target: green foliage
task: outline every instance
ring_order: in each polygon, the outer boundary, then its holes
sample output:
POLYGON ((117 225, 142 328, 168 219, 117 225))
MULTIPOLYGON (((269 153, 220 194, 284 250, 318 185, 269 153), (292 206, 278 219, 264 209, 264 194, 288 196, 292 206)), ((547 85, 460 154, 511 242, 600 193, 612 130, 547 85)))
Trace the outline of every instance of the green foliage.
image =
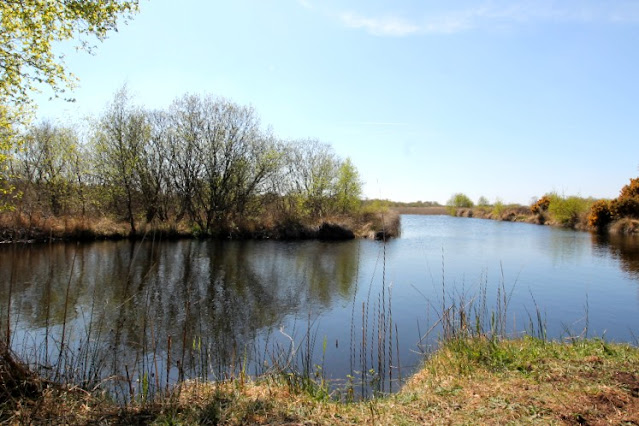
POLYGON ((337 180, 335 184, 335 189, 337 209, 342 214, 354 212, 360 207, 361 201, 362 183, 357 170, 349 157, 339 166, 338 171, 337 180))
POLYGON ((98 40, 104 40, 109 32, 117 30, 118 22, 122 17, 129 18, 138 10, 138 1, 105 0, 95 1, 7 0, 0 2, 0 103, 4 105, 29 103, 29 93, 37 89, 42 84, 50 86, 56 94, 63 93, 65 88, 72 86, 72 77, 66 70, 62 58, 54 53, 53 46, 60 41, 73 40, 78 42, 80 48, 91 50, 90 37, 94 37, 98 40))
POLYGON ((368 214, 377 213, 386 213, 391 207, 395 207, 394 203, 387 200, 374 199, 370 200, 362 201, 361 211, 364 215, 368 214))
POLYGON ((277 192, 295 194, 303 201, 303 209, 295 213, 305 216, 320 217, 330 213, 335 206, 335 182, 340 162, 330 146, 317 140, 309 139, 294 141, 284 146, 285 155, 284 166, 287 179, 276 182, 277 192))
POLYGON ((321 217, 340 214, 352 214, 360 210, 362 185, 358 171, 350 159, 341 160, 328 145, 315 140, 306 140, 289 143, 280 141, 261 128, 259 118, 252 108, 208 95, 189 95, 178 98, 167 111, 148 111, 134 105, 125 86, 115 94, 113 100, 87 130, 87 140, 82 141, 74 130, 46 123, 31 127, 15 137, 24 145, 7 164, 11 166, 14 177, 11 181, 25 196, 18 207, 21 213, 39 213, 47 216, 80 215, 109 216, 128 221, 132 236, 149 224, 173 220, 199 236, 234 235, 241 231, 252 233, 284 223, 312 222, 321 217), (146 223, 139 224, 146 216, 146 223))
POLYGON ((79 186, 81 183, 79 159, 81 155, 79 143, 76 132, 70 128, 55 126, 48 122, 43 122, 28 129, 26 133, 21 137, 20 149, 16 152, 12 165, 14 176, 22 181, 21 192, 25 202, 36 199, 41 204, 43 209, 55 215, 63 213, 73 198, 81 199, 79 186))
POLYGON ((372 200, 369 200, 369 202, 378 201, 383 202, 388 208, 393 207, 439 207, 441 206, 438 202, 434 201, 422 201, 406 202, 402 202, 387 200, 381 200, 376 199, 372 200))
POLYGON ((94 147, 96 155, 96 171, 109 193, 115 207, 121 209, 120 213, 130 224, 132 234, 136 233, 135 206, 138 198, 139 166, 144 150, 144 145, 149 139, 149 127, 145 116, 141 110, 131 105, 130 97, 125 87, 118 91, 94 130, 94 147))
POLYGON ((457 208, 472 208, 474 205, 471 199, 466 195, 462 193, 457 193, 452 195, 450 199, 447 201, 446 205, 450 214, 455 214, 457 208))
POLYGON ((477 202, 477 206, 482 207, 486 207, 490 206, 490 203, 486 197, 482 196, 480 196, 477 202))
POLYGON ((499 219, 501 218, 503 213, 505 209, 505 206, 503 202, 499 199, 498 198, 495 202, 491 213, 494 218, 499 219))
POLYGON ((313 139, 293 141, 282 145, 282 174, 273 183, 275 192, 285 194, 289 202, 286 207, 289 215, 308 218, 316 218, 336 214, 351 214, 360 209, 361 205, 362 184, 359 173, 349 157, 345 161, 337 157, 330 146, 313 139))
POLYGON ((559 224, 566 227, 574 227, 580 220, 581 216, 586 215, 589 210, 591 202, 589 200, 576 196, 564 197, 560 196, 555 193, 552 193, 547 196, 549 200, 548 212, 553 220, 559 224))
POLYGON ((7 196, 13 192, 13 188, 9 181, 9 160, 14 146, 16 145, 15 140, 15 132, 12 124, 14 120, 8 107, 0 102, 0 211, 8 209, 11 206, 3 196, 7 196))
POLYGON ((129 18, 138 10, 138 0, 126 1, 121 0, 79 1, 20 0, 2 0, 0 4, 0 197, 0 210, 13 207, 7 196, 13 192, 8 169, 8 162, 19 143, 16 137, 21 128, 29 123, 32 113, 30 94, 44 86, 51 87, 56 97, 73 87, 74 77, 67 71, 62 57, 54 53, 53 46, 60 42, 71 40, 78 42, 80 48, 91 51, 93 47, 89 42, 91 36, 102 42, 110 31, 115 31, 121 18, 129 18))

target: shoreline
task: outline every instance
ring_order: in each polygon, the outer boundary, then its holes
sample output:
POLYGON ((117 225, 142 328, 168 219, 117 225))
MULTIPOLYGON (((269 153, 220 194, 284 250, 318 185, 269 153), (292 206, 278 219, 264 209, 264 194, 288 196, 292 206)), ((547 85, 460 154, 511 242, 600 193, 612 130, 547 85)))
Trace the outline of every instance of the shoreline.
POLYGON ((298 373, 282 371, 255 378, 243 374, 220 381, 188 380, 175 385, 168 393, 156 398, 139 395, 122 407, 98 392, 88 392, 71 385, 46 382, 15 360, 6 351, 0 359, 3 396, 0 421, 10 424, 40 423, 95 424, 253 424, 408 424, 540 422, 568 424, 636 424, 639 419, 639 348, 625 344, 609 343, 599 339, 572 339, 568 341, 551 341, 530 337, 503 339, 472 337, 446 340, 405 383, 398 392, 356 401, 349 398, 348 386, 341 393, 329 392, 323 379, 299 377, 298 373))
POLYGON ((586 225, 585 220, 581 220, 571 227, 560 224, 549 220, 548 216, 544 214, 536 214, 531 212, 529 208, 524 206, 514 207, 505 207, 501 213, 496 215, 488 208, 477 207, 469 208, 457 208, 453 216, 447 207, 439 206, 437 207, 400 207, 391 209, 400 214, 425 215, 440 215, 458 217, 483 219, 501 221, 525 223, 537 225, 542 225, 593 233, 598 232, 627 235, 632 236, 639 236, 639 220, 631 218, 622 218, 612 222, 602 231, 599 231, 586 225))
POLYGON ((190 239, 243 240, 263 240, 268 239, 285 241, 304 240, 342 241, 356 238, 382 240, 400 237, 400 215, 391 211, 327 217, 314 220, 289 219, 264 223, 252 221, 226 227, 214 233, 206 234, 199 232, 195 227, 184 222, 156 222, 141 225, 135 234, 131 234, 128 222, 117 221, 104 217, 99 218, 81 217, 28 217, 13 213, 0 214, 0 244, 19 244, 61 242, 84 242, 109 240, 114 241, 128 239, 132 240, 157 239, 169 240, 190 239))

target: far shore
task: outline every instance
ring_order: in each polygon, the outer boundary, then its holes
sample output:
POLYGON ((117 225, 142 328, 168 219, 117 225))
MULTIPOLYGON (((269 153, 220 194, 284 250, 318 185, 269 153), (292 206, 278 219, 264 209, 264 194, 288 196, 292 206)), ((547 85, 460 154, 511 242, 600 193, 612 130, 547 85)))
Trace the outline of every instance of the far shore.
POLYGON ((447 207, 443 206, 429 206, 427 207, 395 207, 391 209, 399 214, 425 215, 448 215, 447 207))
MULTIPOLYGON (((566 226, 553 221, 545 214, 535 214, 526 206, 512 206, 503 209, 499 214, 495 214, 490 207, 456 208, 454 216, 459 217, 473 218, 544 225, 566 228, 566 226)), ((639 220, 631 218, 621 218, 611 223, 605 230, 606 231, 614 234, 639 235, 639 220)), ((449 208, 444 206, 430 206, 426 207, 394 207, 392 210, 398 214, 415 215, 451 215, 449 208)), ((574 225, 568 228, 580 231, 586 231, 595 232, 595 230, 588 227, 586 219, 581 217, 574 225)))

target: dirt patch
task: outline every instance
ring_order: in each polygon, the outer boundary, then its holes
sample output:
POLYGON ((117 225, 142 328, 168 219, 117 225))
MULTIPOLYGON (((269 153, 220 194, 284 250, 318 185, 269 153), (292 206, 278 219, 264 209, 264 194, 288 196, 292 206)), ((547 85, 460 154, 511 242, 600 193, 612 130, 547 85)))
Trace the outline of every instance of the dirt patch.
MULTIPOLYGON (((568 424, 592 425, 615 424, 634 424, 639 425, 639 401, 638 399, 621 390, 610 387, 604 387, 597 393, 593 395, 584 395, 573 400, 559 411, 561 420, 568 424)), ((636 377, 628 373, 619 373, 621 380, 631 379, 629 381, 636 381, 636 377)))
POLYGON ((636 375, 626 372, 617 372, 614 376, 615 380, 625 388, 629 390, 631 396, 635 398, 639 398, 639 379, 636 375))

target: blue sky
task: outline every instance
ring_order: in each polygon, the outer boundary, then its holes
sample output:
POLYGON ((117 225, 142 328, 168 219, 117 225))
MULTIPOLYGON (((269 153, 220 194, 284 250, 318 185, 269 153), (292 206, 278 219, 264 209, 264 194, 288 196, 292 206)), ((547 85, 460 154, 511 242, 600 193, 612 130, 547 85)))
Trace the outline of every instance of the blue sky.
POLYGON ((183 93, 209 93, 254 106, 265 126, 284 139, 316 138, 332 145, 339 156, 350 157, 361 173, 366 197, 404 201, 433 200, 444 203, 454 192, 464 192, 476 201, 479 196, 511 202, 527 203, 549 191, 581 196, 614 197, 630 178, 639 176, 639 1, 542 0, 438 1, 239 0, 230 1, 188 0, 141 0, 141 11, 133 21, 98 46, 94 56, 65 47, 67 67, 80 79, 73 104, 38 96, 39 116, 65 120, 99 113, 125 82, 141 106, 162 109, 183 93))

